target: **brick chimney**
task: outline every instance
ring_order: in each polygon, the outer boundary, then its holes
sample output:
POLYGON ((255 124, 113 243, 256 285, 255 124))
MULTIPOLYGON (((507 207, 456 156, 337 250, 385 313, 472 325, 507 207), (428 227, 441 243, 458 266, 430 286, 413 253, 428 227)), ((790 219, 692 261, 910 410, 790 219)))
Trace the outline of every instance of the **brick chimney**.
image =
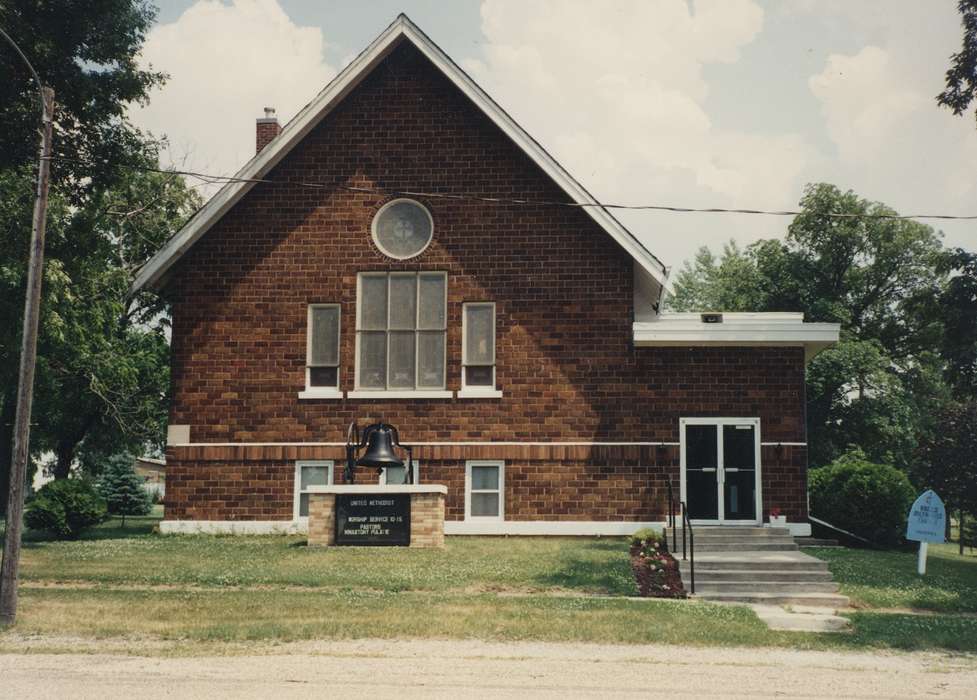
POLYGON ((276 137, 282 131, 277 117, 275 108, 271 107, 264 107, 265 117, 256 119, 256 153, 260 153, 266 145, 276 137))

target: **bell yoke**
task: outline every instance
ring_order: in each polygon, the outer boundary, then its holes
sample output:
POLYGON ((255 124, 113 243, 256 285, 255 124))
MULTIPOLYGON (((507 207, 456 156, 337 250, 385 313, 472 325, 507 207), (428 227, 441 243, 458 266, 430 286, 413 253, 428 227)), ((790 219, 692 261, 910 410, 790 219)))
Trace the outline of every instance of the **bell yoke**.
POLYGON ((407 466, 404 479, 405 484, 411 484, 413 471, 412 447, 400 444, 398 430, 393 426, 382 422, 369 425, 362 431, 362 438, 357 424, 352 421, 347 432, 346 457, 346 466, 344 470, 344 483, 355 484, 355 466, 376 467, 378 475, 388 468, 404 468, 404 461, 398 457, 395 448, 403 449, 407 455, 407 466), (356 453, 365 448, 365 453, 357 460, 356 453))

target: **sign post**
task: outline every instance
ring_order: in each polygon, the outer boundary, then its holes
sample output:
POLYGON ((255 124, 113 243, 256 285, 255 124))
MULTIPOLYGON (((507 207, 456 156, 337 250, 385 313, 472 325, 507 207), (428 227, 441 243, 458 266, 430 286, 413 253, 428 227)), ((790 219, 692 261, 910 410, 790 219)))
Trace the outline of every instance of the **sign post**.
POLYGON ((925 575, 928 543, 943 543, 945 539, 946 517, 946 510, 942 501, 934 491, 928 490, 915 499, 908 518, 906 539, 920 542, 917 567, 919 575, 925 575))

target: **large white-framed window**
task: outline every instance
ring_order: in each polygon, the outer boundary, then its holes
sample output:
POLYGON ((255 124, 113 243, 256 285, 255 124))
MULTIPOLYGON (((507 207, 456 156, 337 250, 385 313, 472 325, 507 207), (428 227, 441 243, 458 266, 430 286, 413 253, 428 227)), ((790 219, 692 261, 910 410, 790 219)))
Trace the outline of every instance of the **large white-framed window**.
MULTIPOLYGON (((402 467, 385 467, 380 476, 379 485, 404 485, 407 467, 406 464, 402 467)), ((420 470, 418 461, 414 461, 412 467, 412 484, 420 484, 419 477, 420 470)))
POLYGON ((471 396, 497 397, 502 395, 496 388, 496 308, 494 302, 468 302, 463 304, 462 355, 462 372, 460 397, 471 396))
POLYGON ((465 520, 504 520, 505 505, 504 500, 504 476, 505 466, 503 461, 487 460, 471 460, 466 462, 465 513, 465 520))
POLYGON ((357 287, 356 343, 356 390, 360 395, 372 392, 445 392, 446 366, 447 274, 443 272, 366 272, 358 274, 357 287))
POLYGON ((339 394, 341 305, 333 303, 315 303, 308 305, 307 318, 306 381, 304 397, 339 394))
POLYGON ((295 464, 293 517, 297 520, 304 520, 308 518, 309 498, 309 488, 315 486, 327 486, 333 483, 334 460, 299 460, 295 464))

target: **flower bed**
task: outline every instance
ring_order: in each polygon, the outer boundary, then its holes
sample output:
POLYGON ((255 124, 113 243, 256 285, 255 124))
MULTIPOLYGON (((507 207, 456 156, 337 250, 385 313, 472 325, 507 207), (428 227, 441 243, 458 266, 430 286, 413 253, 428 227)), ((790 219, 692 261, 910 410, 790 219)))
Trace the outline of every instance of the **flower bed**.
POLYGON ((649 529, 642 529, 632 535, 630 549, 631 563, 638 587, 641 597, 687 598, 682 582, 677 560, 667 551, 667 544, 660 533, 649 529))

